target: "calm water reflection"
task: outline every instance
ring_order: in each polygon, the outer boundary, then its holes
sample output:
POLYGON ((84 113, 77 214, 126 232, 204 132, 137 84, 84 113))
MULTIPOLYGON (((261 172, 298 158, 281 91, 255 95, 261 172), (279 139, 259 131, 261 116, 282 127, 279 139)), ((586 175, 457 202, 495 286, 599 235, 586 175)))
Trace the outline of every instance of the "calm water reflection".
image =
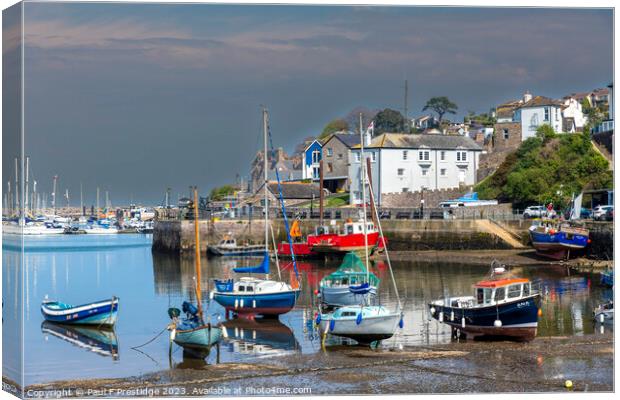
MULTIPOLYGON (((184 299, 193 297, 194 259, 151 253, 149 235, 123 235, 94 237, 86 235, 62 236, 50 238, 28 238, 24 263, 24 328, 26 384, 63 379, 98 377, 120 377, 140 374, 168 368, 197 368, 220 362, 250 362, 285 354, 315 352, 320 350, 320 340, 312 325, 314 292, 321 278, 337 267, 337 263, 299 262, 303 281, 303 289, 297 308, 275 321, 228 320, 224 322, 228 337, 204 360, 196 360, 175 346, 171 365, 168 356, 169 341, 166 333, 138 351, 130 349, 148 341, 163 330, 169 321, 166 311, 169 306, 179 306, 184 299), (114 294, 120 298, 119 321, 114 332, 92 330, 62 329, 45 324, 38 308, 46 295, 70 303, 79 303, 109 298, 114 294)), ((450 332, 447 327, 427 319, 425 304, 429 300, 446 295, 469 294, 474 283, 486 275, 488 267, 441 263, 431 260, 413 260, 394 263, 395 274, 401 296, 405 298, 405 327, 395 338, 385 341, 385 347, 397 344, 420 345, 450 342, 450 332)), ((520 268, 519 273, 527 277, 541 279, 546 293, 538 335, 580 335, 599 332, 592 319, 591 310, 597 304, 612 295, 611 290, 598 287, 598 276, 569 275, 564 267, 520 268)), ((231 267, 254 262, 250 260, 206 259, 202 259, 204 298, 208 299, 207 289, 211 278, 231 276, 231 267)), ((382 279, 380 298, 384 305, 395 306, 395 298, 386 263, 376 261, 372 270, 382 279)), ((5 243, 3 249, 3 277, 6 282, 16 282, 18 275, 15 266, 20 254, 5 243)), ((213 321, 224 316, 224 310, 213 302, 207 307, 213 321)), ((5 315, 19 316, 19 303, 10 302, 14 309, 4 309, 5 315)), ((289 280, 291 268, 287 262, 282 262, 282 279, 289 280)), ((16 290, 10 288, 3 296, 17 296, 16 290)))

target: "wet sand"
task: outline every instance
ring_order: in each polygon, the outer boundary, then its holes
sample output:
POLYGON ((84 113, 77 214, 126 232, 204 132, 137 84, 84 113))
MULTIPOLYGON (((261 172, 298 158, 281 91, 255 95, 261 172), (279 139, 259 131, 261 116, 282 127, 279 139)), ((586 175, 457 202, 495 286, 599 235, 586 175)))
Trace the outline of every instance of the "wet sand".
POLYGON ((200 365, 200 361, 185 360, 168 370, 131 378, 76 381, 60 381, 26 387, 26 395, 42 397, 48 391, 63 391, 65 397, 124 396, 284 395, 296 394, 295 390, 306 390, 305 394, 363 394, 513 392, 557 392, 568 391, 563 385, 568 378, 574 383, 572 391, 613 392, 613 334, 575 337, 538 338, 529 343, 472 341, 452 342, 446 345, 422 346, 375 350, 351 346, 334 346, 315 354, 301 354, 270 358, 247 364, 233 364, 200 365))

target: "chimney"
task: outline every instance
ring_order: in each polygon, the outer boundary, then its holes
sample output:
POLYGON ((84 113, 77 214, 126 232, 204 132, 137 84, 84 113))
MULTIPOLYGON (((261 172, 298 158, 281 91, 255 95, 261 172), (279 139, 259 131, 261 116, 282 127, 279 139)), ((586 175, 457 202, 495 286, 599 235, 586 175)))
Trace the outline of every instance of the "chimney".
POLYGON ((527 90, 526 90, 523 96, 523 102, 525 103, 531 100, 532 98, 532 97, 531 93, 527 90))

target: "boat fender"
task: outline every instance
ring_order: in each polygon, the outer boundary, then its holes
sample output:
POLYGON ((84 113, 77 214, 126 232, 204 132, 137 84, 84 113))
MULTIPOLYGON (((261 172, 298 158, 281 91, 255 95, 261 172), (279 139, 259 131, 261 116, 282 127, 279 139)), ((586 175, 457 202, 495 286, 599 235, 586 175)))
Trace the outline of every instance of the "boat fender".
POLYGON ((242 308, 244 307, 244 299, 241 299, 239 303, 241 309, 242 308))
POLYGON ((465 329, 466 324, 466 320, 465 317, 462 317, 461 325, 463 329, 464 327, 465 329))
POLYGON ((542 314, 542 309, 538 309, 537 315, 539 316, 537 317, 542 317, 543 313, 542 314))
POLYGON ((173 341, 174 341, 174 340, 176 336, 176 329, 172 329, 170 332, 170 340, 173 341))
POLYGON ((210 300, 213 300, 214 296, 214 291, 211 291, 209 295, 210 300))
POLYGON ((238 299, 235 299, 235 301, 234 306, 236 310, 238 307, 238 299))
POLYGON ((357 316, 356 320, 356 324, 359 325, 362 323, 362 318, 363 320, 362 313, 359 313, 357 316))
POLYGON ((227 329, 225 326, 222 326, 222 334, 224 338, 228 338, 228 334, 227 329))
POLYGON ((430 310, 431 315, 434 315, 436 311, 436 309, 434 307, 431 307, 430 310))
POLYGON ((402 329, 403 329, 404 325, 404 321, 402 317, 401 318, 399 321, 399 328, 402 329))
POLYGON ((321 314, 317 313, 315 320, 316 325, 319 325, 321 321, 321 314))
POLYGON ((604 323, 605 317, 604 313, 601 313, 599 317, 601 323, 604 323))
POLYGON ((253 308, 256 308, 256 300, 253 300, 252 303, 253 308))
POLYGON ((329 326, 329 330, 333 332, 333 331, 335 327, 335 320, 333 319, 331 320, 330 321, 329 326))
POLYGON ((444 316, 443 312, 439 312, 439 322, 443 322, 444 320, 444 316))
POLYGON ((454 321, 454 311, 451 311, 450 318, 451 321, 454 321))
POLYGON ((498 319, 494 321, 494 326, 500 328, 498 327, 502 327, 502 321, 498 319))
POLYGON ((549 232, 550 235, 555 235, 556 232, 555 229, 550 229, 549 232))

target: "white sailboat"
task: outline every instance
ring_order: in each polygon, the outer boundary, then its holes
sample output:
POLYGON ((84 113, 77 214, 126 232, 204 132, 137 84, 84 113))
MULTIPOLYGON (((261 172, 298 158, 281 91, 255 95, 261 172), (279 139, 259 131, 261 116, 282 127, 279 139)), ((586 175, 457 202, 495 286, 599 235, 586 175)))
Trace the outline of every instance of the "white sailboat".
MULTIPOLYGON (((383 306, 369 304, 369 296, 363 296, 364 303, 357 305, 351 305, 337 308, 330 312, 319 312, 316 321, 325 337, 328 334, 352 339, 363 345, 368 345, 392 337, 398 328, 403 328, 402 308, 390 261, 387 245, 385 249, 388 264, 397 300, 396 310, 392 311, 383 306)), ((362 133, 360 120, 360 135, 361 139, 360 146, 360 163, 362 194, 364 236, 368 227, 366 208, 366 186, 367 182, 366 159, 364 153, 364 138, 362 133)), ((371 186, 370 188, 371 205, 381 237, 384 237, 371 186)), ((366 271, 367 275, 366 282, 370 282, 369 261, 369 253, 366 245, 365 255, 366 271)), ((362 288, 350 287, 352 291, 359 293, 362 288)), ((371 288, 367 283, 366 288, 370 292, 371 288)))

